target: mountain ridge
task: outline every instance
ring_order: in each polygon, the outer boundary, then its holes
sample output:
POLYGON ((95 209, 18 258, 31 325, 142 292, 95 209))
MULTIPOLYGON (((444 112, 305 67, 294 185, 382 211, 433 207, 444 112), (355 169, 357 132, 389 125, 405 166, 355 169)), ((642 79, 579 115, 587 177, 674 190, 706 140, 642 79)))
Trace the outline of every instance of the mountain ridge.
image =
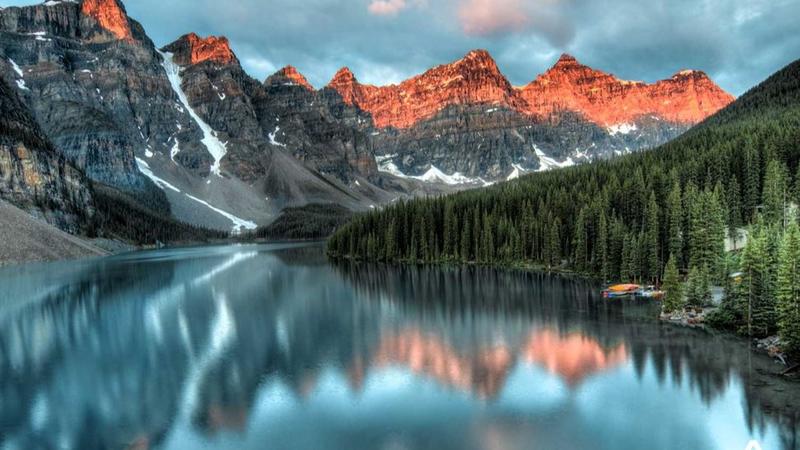
POLYGON ((699 70, 686 70, 678 72, 670 77, 650 84, 638 81, 628 81, 584 65, 571 55, 563 54, 551 68, 524 86, 514 87, 502 73, 487 50, 472 50, 461 59, 437 66, 399 83, 380 86, 360 83, 350 69, 345 67, 338 71, 326 87, 338 91, 347 102, 371 113, 378 128, 409 128, 454 104, 475 103, 505 107, 530 116, 544 118, 561 109, 583 114, 592 122, 607 127, 635 121, 640 116, 651 114, 680 124, 695 124, 733 101, 734 97, 724 91, 699 70), (614 95, 635 96, 632 103, 607 105, 605 109, 617 111, 616 115, 605 115, 590 108, 599 100, 607 103, 614 95), (678 114, 670 114, 669 103, 657 103, 661 97, 666 98, 677 93, 686 98, 678 100, 681 106, 671 108, 678 114), (598 99, 596 91, 607 91, 606 98, 598 99), (658 97, 650 103, 644 97, 658 97), (687 106, 693 106, 692 111, 686 111, 687 106), (598 87, 594 81, 603 83, 598 87), (432 96, 435 90, 439 95, 432 96))

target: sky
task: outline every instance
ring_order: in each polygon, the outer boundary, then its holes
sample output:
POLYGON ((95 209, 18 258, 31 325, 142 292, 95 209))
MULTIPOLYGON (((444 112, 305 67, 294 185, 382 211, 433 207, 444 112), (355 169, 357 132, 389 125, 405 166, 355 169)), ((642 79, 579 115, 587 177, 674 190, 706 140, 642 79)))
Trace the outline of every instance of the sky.
MULTIPOLYGON (((247 72, 260 80, 288 64, 296 66, 316 88, 324 86, 339 68, 347 65, 361 82, 381 85, 395 83, 433 67, 459 59, 472 49, 483 48, 490 52, 513 85, 525 85, 555 63, 561 53, 570 53, 583 63, 623 78, 651 82, 666 78, 683 69, 703 70, 725 89, 737 96, 800 56, 800 35, 796 19, 800 18, 800 0, 123 0, 130 16, 141 22, 157 46, 165 45, 187 32, 227 36, 247 72)), ((30 0, 0 0, 0 7, 37 3, 30 0)))

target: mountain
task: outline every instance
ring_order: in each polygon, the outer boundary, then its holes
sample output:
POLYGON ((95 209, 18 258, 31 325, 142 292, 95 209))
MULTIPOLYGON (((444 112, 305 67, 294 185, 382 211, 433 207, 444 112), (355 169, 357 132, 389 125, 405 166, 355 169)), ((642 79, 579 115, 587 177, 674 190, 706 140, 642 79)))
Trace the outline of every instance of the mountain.
POLYGON ((566 57, 526 87, 512 87, 487 51, 477 50, 452 63, 439 66, 397 85, 380 87, 361 84, 349 69, 339 71, 328 86, 316 90, 296 68, 288 65, 262 82, 247 75, 226 37, 202 37, 191 32, 158 49, 138 22, 129 17, 120 0, 51 0, 35 6, 0 8, 0 71, 57 155, 101 188, 104 211, 111 212, 109 199, 126 199, 155 214, 209 229, 243 231, 269 225, 287 210, 293 216, 284 223, 294 223, 305 205, 340 205, 352 212, 363 211, 404 198, 446 193, 514 178, 523 174, 621 154, 665 142, 731 99, 699 72, 686 72, 654 85, 632 84, 589 69, 566 57))
POLYGON ((800 140, 800 61, 796 61, 673 141, 654 149, 606 161, 599 161, 562 170, 525 176, 516 181, 433 199, 419 199, 400 203, 354 219, 328 241, 330 255, 358 259, 416 262, 469 262, 557 267, 590 274, 606 280, 659 281, 668 258, 674 258, 682 270, 704 264, 712 277, 720 277, 726 268, 719 267, 727 229, 736 229, 759 221, 778 221, 784 217, 784 202, 800 203, 800 154, 796 145, 800 140))
POLYGON ((451 64, 439 66, 397 85, 378 87, 360 84, 348 68, 341 69, 329 83, 328 87, 337 91, 348 104, 355 105, 371 114, 375 127, 380 128, 392 127, 399 129, 409 128, 424 119, 429 119, 448 106, 459 104, 486 104, 522 109, 524 105, 516 91, 501 73, 492 57, 485 50, 477 50, 469 53, 462 59, 451 64))
POLYGON ((541 119, 565 110, 581 114, 588 120, 598 125, 609 127, 621 127, 649 115, 665 121, 681 124, 696 124, 733 101, 733 97, 714 84, 703 72, 692 70, 681 71, 670 78, 653 84, 623 80, 581 64, 572 56, 563 54, 552 68, 521 89, 513 87, 500 71, 490 54, 484 50, 474 50, 461 59, 450 64, 439 66, 399 84, 382 87, 360 84, 348 68, 341 69, 327 86, 338 91, 346 102, 370 113, 377 128, 407 129, 453 105, 466 104, 480 104, 498 106, 541 119))
MULTIPOLYGON (((275 98, 268 96, 267 87, 245 74, 226 39, 189 34, 159 51, 137 22, 128 17, 122 4, 116 0, 85 0, 80 2, 52 1, 29 7, 11 7, 0 10, 0 53, 2 74, 12 83, 55 150, 94 181, 116 189, 149 209, 190 223, 218 229, 244 229, 271 222, 283 208, 314 202, 340 204, 357 211, 396 197, 363 180, 358 184, 367 185, 364 194, 349 187, 347 182, 294 158, 285 148, 274 124, 277 115, 269 111, 275 98), (262 128, 262 121, 269 121, 269 129, 262 128)), ((375 167, 371 154, 366 163, 365 171, 375 167)), ((354 131, 344 127, 338 134, 350 136, 354 131)))
POLYGON ((702 71, 690 70, 681 71, 667 79, 651 84, 635 81, 621 80, 612 75, 593 69, 578 62, 574 57, 565 54, 561 56, 553 67, 520 90, 520 94, 527 104, 526 113, 546 116, 563 109, 579 112, 593 123, 621 132, 626 128, 633 128, 640 119, 646 116, 676 124, 694 125, 731 103, 735 99, 716 85, 702 71))
POLYGON ((339 92, 345 102, 371 114, 374 124, 373 145, 385 171, 399 175, 420 175, 433 168, 449 173, 458 173, 474 180, 497 180, 516 177, 519 173, 571 165, 577 162, 623 154, 664 143, 733 101, 732 97, 717 86, 701 71, 686 70, 653 84, 623 80, 581 64, 572 56, 562 55, 553 67, 522 88, 512 87, 487 51, 475 50, 453 63, 440 66, 396 85, 379 87, 361 84, 348 68, 339 70, 327 87, 339 92))
MULTIPOLYGON (((12 88, 0 75, 0 203, 5 201, 2 215, 6 220, 0 221, 0 240, 6 245, 0 245, 0 263, 12 261, 19 262, 102 254, 90 245, 63 232, 151 245, 157 242, 200 242, 212 238, 221 239, 225 234, 195 228, 176 221, 162 212, 148 208, 157 202, 137 200, 114 188, 92 181, 61 154, 44 133, 17 92, 29 90, 23 78, 15 80, 16 88, 12 88), (24 212, 34 217, 23 218, 24 212)), ((15 74, 22 71, 12 60, 0 61, 0 68, 6 63, 15 74)))

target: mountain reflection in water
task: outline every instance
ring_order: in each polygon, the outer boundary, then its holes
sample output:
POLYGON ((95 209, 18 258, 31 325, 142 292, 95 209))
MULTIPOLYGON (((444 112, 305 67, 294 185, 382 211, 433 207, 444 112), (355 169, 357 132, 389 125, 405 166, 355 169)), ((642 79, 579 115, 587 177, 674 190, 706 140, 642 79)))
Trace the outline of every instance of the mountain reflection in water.
POLYGON ((285 245, 166 250, 85 262, 27 266, 0 271, 4 307, 0 312, 0 449, 72 448, 77 449, 134 448, 194 449, 319 448, 582 448, 601 449, 744 448, 750 439, 761 440, 763 448, 797 449, 800 388, 769 375, 779 369, 771 360, 751 353, 738 339, 653 323, 653 304, 603 301, 592 284, 549 276, 475 268, 398 267, 369 264, 328 264, 319 246, 285 245))

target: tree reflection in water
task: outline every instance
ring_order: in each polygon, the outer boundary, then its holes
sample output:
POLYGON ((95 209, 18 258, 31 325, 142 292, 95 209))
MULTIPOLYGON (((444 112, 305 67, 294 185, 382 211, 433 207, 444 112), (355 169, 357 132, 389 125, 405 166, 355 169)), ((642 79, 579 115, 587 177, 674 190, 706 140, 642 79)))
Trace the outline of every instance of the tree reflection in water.
MULTIPOLYGON (((644 384, 652 376, 660 386, 700 398, 710 409, 741 385, 745 422, 753 431, 777 429, 784 448, 796 448, 799 387, 769 375, 778 369, 770 360, 750 353, 738 339, 654 323, 652 304, 602 301, 590 283, 542 275, 477 268, 396 267, 384 265, 328 264, 318 246, 276 246, 162 251, 96 261, 0 271, 0 284, 14 302, 0 314, 0 442, 3 449, 52 448, 262 448, 265 441, 281 448, 366 448, 394 444, 409 447, 466 448, 523 447, 533 439, 546 448, 556 437, 568 435, 574 447, 588 447, 595 422, 585 422, 574 409, 589 402, 584 396, 630 374, 644 384), (586 427, 585 435, 568 430, 586 427)), ((683 440, 701 449, 707 444, 700 435, 683 440)), ((615 448, 637 448, 621 440, 615 448)))

